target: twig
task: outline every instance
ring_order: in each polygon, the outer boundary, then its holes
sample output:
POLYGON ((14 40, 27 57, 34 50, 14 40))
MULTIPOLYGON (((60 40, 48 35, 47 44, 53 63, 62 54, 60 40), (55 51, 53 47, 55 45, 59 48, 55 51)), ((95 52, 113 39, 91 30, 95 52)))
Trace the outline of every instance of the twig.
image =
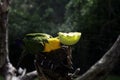
POLYGON ((3 69, 4 72, 3 73, 5 77, 5 80, 11 80, 14 75, 15 77, 15 72, 16 70, 12 65, 11 63, 6 63, 6 64, 3 69))
POLYGON ((37 76, 37 71, 34 71, 30 72, 25 75, 21 77, 21 80, 34 80, 37 76))

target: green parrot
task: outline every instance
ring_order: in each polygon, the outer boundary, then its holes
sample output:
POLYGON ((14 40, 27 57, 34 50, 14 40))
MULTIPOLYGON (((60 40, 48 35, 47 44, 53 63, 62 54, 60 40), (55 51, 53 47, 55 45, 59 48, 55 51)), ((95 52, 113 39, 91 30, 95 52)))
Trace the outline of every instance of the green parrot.
POLYGON ((70 33, 59 32, 57 37, 52 37, 51 35, 44 33, 34 33, 26 34, 23 40, 24 44, 26 50, 30 52, 28 53, 34 53, 34 54, 42 52, 48 52, 61 48, 61 44, 66 45, 68 46, 73 45, 79 41, 81 34, 80 32, 68 32, 70 33))
POLYGON ((29 51, 29 53, 34 53, 34 54, 38 53, 43 52, 49 53, 50 52, 58 49, 61 48, 61 43, 59 38, 57 37, 52 37, 51 35, 44 33, 29 33, 31 34, 26 34, 26 35, 23 40, 25 49, 27 51, 29 51))

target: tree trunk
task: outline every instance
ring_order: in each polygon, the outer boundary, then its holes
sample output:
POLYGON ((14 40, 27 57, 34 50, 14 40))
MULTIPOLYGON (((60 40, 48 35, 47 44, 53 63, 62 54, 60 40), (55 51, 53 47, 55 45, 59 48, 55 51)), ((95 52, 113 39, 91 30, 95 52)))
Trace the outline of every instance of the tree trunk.
POLYGON ((0 68, 2 68, 3 64, 4 66, 6 62, 8 57, 8 26, 7 25, 8 20, 7 16, 8 18, 8 13, 7 8, 8 4, 6 4, 7 2, 8 1, 4 0, 4 2, 0 2, 0 68), (7 56, 7 57, 6 58, 6 56, 7 56))
POLYGON ((0 69, 1 73, 0 71, 1 75, 3 75, 5 79, 6 80, 10 80, 11 79, 11 75, 13 75, 12 71, 13 73, 15 70, 14 66, 13 68, 12 65, 10 63, 8 56, 9 55, 8 52, 8 12, 9 0, 4 0, 0 2, 0 69))

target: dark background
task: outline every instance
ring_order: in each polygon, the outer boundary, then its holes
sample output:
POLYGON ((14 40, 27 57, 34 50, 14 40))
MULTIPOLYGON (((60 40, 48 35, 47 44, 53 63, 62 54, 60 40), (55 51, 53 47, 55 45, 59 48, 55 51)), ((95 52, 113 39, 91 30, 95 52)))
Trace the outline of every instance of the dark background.
MULTIPOLYGON (((81 69, 81 74, 85 72, 92 65, 103 56, 106 51, 108 51, 115 41, 120 33, 120 0, 12 0, 12 3, 10 8, 9 17, 9 49, 11 61, 15 67, 19 61, 19 58, 22 52, 22 47, 21 41, 23 38, 25 34, 35 32, 42 32, 50 34, 54 36, 59 32, 62 31, 64 32, 77 31, 82 33, 82 36, 80 40, 77 44, 72 47, 73 51, 73 60, 74 68, 80 67, 81 69)), ((34 63, 33 65, 34 60, 34 56, 32 54, 28 54, 30 55, 25 56, 21 62, 20 66, 23 68, 27 68, 28 72, 34 70, 34 63)), ((117 63, 111 74, 115 74, 120 75, 120 63, 117 63)))

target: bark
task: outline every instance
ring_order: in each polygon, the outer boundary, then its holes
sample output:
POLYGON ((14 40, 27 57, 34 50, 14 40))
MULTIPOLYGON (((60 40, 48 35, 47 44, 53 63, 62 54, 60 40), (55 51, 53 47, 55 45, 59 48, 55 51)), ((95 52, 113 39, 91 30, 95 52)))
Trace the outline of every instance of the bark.
POLYGON ((73 77, 67 74, 69 74, 72 69, 73 71, 71 57, 71 51, 70 53, 71 49, 67 46, 62 46, 62 47, 56 50, 52 51, 48 53, 46 52, 42 52, 38 54, 36 54, 35 61, 35 66, 38 73, 39 79, 40 80, 71 80, 71 77, 73 77))
POLYGON ((8 58, 7 53, 8 55, 8 29, 7 24, 8 18, 7 17, 8 13, 7 8, 8 10, 7 6, 10 4, 6 1, 8 0, 4 0, 3 2, 0 2, 0 68, 4 65, 8 58), (7 57, 6 58, 6 56, 7 56, 7 57))

